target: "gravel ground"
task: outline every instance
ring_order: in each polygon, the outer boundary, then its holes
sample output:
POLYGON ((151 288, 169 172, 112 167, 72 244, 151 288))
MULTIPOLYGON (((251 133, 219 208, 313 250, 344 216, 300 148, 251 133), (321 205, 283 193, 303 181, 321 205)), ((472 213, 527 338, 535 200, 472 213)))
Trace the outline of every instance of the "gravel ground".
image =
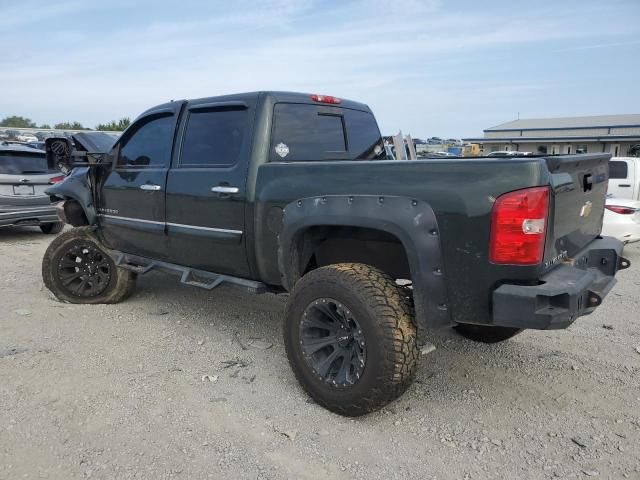
POLYGON ((0 229, 0 450, 0 479, 49 478, 319 479, 324 478, 391 479, 399 478, 450 479, 640 478, 640 247, 627 247, 626 254, 635 265, 619 274, 619 283, 598 310, 563 332, 528 332, 497 346, 478 345, 447 332, 431 332, 436 351, 422 358, 417 381, 401 399, 377 413, 356 420, 339 417, 314 404, 298 386, 288 366, 280 335, 284 298, 271 295, 254 296, 228 286, 210 292, 180 285, 175 279, 155 273, 139 279, 137 293, 122 305, 84 306, 57 303, 43 287, 39 271, 42 254, 51 238, 34 229, 0 229))

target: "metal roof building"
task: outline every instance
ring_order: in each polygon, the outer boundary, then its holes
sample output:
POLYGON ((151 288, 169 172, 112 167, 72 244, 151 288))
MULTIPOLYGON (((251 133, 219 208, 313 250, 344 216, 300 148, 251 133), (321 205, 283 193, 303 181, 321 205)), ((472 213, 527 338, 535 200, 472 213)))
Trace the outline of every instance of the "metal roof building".
POLYGON ((485 153, 499 150, 522 151, 545 154, 554 154, 608 152, 615 156, 627 156, 633 146, 640 144, 640 114, 613 115, 527 119, 520 119, 501 124, 484 130, 484 138, 464 138, 466 142, 483 144, 485 153))

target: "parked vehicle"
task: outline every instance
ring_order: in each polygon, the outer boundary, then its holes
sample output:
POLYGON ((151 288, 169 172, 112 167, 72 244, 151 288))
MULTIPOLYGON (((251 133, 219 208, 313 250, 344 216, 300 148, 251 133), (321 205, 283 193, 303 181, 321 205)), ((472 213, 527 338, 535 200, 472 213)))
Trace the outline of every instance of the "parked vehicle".
POLYGON ((634 200, 614 198, 607 198, 605 207, 602 234, 616 238, 625 243, 631 243, 640 241, 640 201, 634 200))
POLYGON ((38 225, 43 233, 52 234, 60 232, 64 225, 59 219, 49 197, 44 191, 51 185, 61 181, 65 178, 60 171, 50 168, 47 163, 45 153, 25 146, 6 143, 0 144, 0 227, 15 225, 38 225))
POLYGON ((486 156, 491 157, 515 157, 528 156, 532 155, 532 152, 520 151, 493 151, 486 156))
POLYGON ((23 132, 16 136, 16 140, 23 142, 37 142, 38 138, 34 135, 27 133, 23 132))
POLYGON ((51 242, 43 259, 43 282, 59 299, 74 303, 113 303, 123 301, 134 289, 136 276, 155 269, 179 274, 182 283, 211 289, 225 282, 259 292, 289 292, 283 326, 284 342, 291 367, 302 386, 321 405, 343 415, 359 415, 374 411, 401 395, 414 379, 420 352, 418 340, 428 341, 428 328, 454 327, 463 337, 482 342, 499 342, 527 329, 561 329, 598 307, 615 282, 615 272, 630 265, 621 255, 623 243, 610 237, 600 238, 610 155, 600 154, 522 158, 439 159, 408 161, 388 161, 376 120, 367 105, 329 96, 278 92, 262 92, 166 103, 145 111, 99 159, 77 134, 73 139, 47 139, 49 163, 75 166, 65 181, 48 189, 62 219, 76 227, 51 242), (86 153, 87 163, 72 163, 86 153))
POLYGON ((30 142, 24 145, 30 148, 41 150, 43 150, 44 152, 45 146, 45 142, 43 141, 38 141, 34 142, 30 142))
POLYGON ((610 162, 610 173, 608 189, 608 195, 615 198, 636 200, 640 200, 640 157, 613 157, 610 162))
POLYGON ((425 153, 427 157, 453 157, 457 156, 453 153, 445 151, 435 151, 437 152, 428 153, 430 152, 425 152, 425 153))

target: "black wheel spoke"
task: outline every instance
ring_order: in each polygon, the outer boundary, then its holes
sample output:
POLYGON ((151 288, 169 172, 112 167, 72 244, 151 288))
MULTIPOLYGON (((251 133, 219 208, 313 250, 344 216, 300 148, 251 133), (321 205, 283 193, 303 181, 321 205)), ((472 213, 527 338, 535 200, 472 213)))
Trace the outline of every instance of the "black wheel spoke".
POLYGON ((342 362, 338 371, 335 378, 336 382, 344 384, 349 383, 350 381, 349 375, 351 367, 351 357, 352 353, 350 349, 349 351, 343 351, 342 362))
POLYGON ((322 319, 318 318, 314 315, 309 315, 305 320, 306 328, 312 328, 321 329, 327 331, 331 333, 335 333, 336 329, 339 328, 335 323, 326 321, 326 318, 322 319))
POLYGON ((317 365, 317 371, 320 376, 326 377, 329 372, 330 368, 338 357, 340 356, 342 350, 336 349, 317 365))
POLYGON ((73 290, 75 294, 81 294, 89 281, 90 280, 86 277, 85 276, 73 290))
POLYGON ((65 268, 73 268, 77 267, 78 263, 75 260, 75 258, 72 259, 67 257, 65 257, 61 260, 60 267, 65 268))
POLYGON ((364 335, 357 321, 349 310, 345 306, 333 299, 326 298, 316 300, 307 307, 300 322, 300 341, 305 360, 314 372, 325 382, 337 388, 349 387, 358 381, 364 370, 366 362, 366 355, 364 335))
POLYGON ((330 337, 325 337, 310 339, 305 339, 303 344, 304 354, 311 355, 329 346, 333 345, 334 346, 338 344, 334 336, 328 336, 330 337))
POLYGON ((64 275, 61 275, 61 279, 63 286, 68 286, 75 280, 81 277, 84 273, 82 272, 72 272, 74 273, 67 274, 63 276, 64 275))
POLYGON ((340 315, 333 309, 331 304, 320 301, 317 305, 315 305, 316 309, 323 313, 329 318, 335 322, 341 323, 342 319, 340 315))

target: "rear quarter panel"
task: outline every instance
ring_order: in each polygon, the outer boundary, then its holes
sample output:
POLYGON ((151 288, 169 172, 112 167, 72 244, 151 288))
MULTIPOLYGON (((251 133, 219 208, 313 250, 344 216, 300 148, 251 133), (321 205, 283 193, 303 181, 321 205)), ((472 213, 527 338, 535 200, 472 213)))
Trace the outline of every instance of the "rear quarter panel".
POLYGON ((488 263, 488 247, 491 209, 496 197, 505 192, 549 183, 549 174, 543 159, 528 159, 451 159, 420 161, 350 161, 283 163, 266 163, 258 168, 254 203, 255 219, 254 231, 255 263, 259 278, 268 284, 279 285, 281 281, 277 262, 278 236, 283 206, 297 199, 322 195, 385 195, 402 196, 427 202, 436 214, 440 236, 451 316, 454 322, 487 322, 491 289, 500 278, 528 281, 538 277, 538 267, 523 267, 495 266, 488 263))

